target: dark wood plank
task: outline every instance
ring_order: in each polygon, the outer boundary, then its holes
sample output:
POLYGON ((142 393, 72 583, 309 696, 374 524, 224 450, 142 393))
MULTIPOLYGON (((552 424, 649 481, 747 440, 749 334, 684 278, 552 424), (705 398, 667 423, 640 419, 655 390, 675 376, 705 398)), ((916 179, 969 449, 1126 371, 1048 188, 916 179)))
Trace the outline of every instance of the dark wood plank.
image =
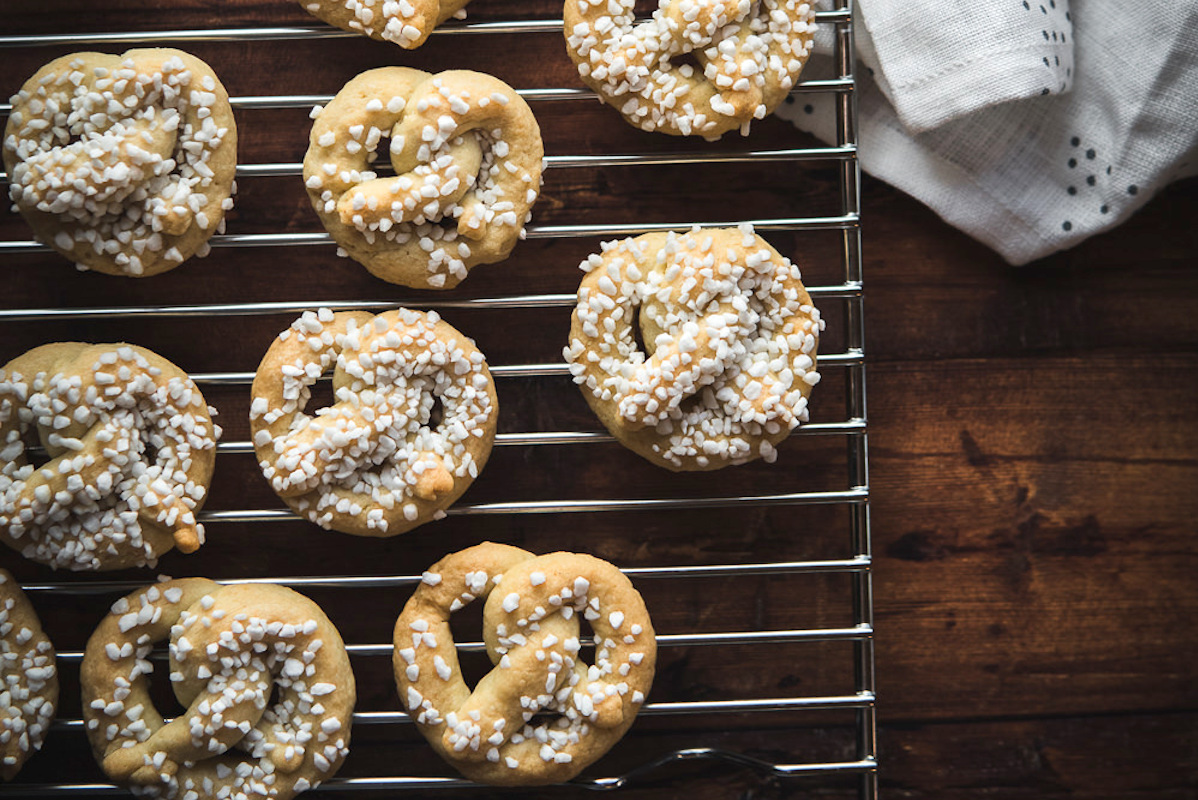
POLYGON ((1198 791, 1198 763, 1194 755, 1198 746, 1198 715, 1191 711, 1171 714, 1000 720, 967 724, 951 723, 884 727, 881 735, 883 796, 888 798, 952 800, 982 796, 996 800, 1055 798, 1098 800, 1102 798, 1192 800, 1198 791))
POLYGON ((1198 637, 1189 622, 1198 611, 1195 541, 1198 500, 1183 488, 1198 485, 1198 429, 1192 421, 1193 397, 1198 387, 1198 359, 1193 356, 1091 356, 1081 359, 1043 358, 877 365, 872 371, 874 512, 876 544, 880 682, 890 718, 923 719, 1015 714, 1189 708, 1198 703, 1193 656, 1198 652, 1198 637))
POLYGON ((872 362, 952 358, 998 358, 1097 352, 1193 352, 1198 345, 1198 269, 1198 229, 1191 223, 1198 213, 1198 180, 1191 179, 1166 188, 1157 199, 1119 228, 1096 236, 1073 249, 1016 269, 964 234, 941 223, 932 212, 878 181, 867 180, 863 189, 867 285, 867 346, 872 362))

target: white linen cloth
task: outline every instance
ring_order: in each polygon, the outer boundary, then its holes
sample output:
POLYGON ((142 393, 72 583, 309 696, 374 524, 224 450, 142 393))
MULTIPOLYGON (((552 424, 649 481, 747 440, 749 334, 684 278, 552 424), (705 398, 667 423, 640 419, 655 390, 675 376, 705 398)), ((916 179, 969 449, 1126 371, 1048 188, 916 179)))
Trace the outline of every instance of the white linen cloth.
MULTIPOLYGON (((1073 245, 1126 219, 1166 183, 1198 172, 1198 2, 1188 0, 975 0, 856 0, 859 159, 863 170, 920 199, 948 222, 995 249, 1012 264, 1022 264, 1073 245)), ((794 94, 778 113, 824 141, 835 142, 833 96, 826 94, 794 94)), ((833 77, 831 26, 823 25, 803 79, 833 77)), ((818 8, 829 10, 831 0, 817 0, 818 8)))

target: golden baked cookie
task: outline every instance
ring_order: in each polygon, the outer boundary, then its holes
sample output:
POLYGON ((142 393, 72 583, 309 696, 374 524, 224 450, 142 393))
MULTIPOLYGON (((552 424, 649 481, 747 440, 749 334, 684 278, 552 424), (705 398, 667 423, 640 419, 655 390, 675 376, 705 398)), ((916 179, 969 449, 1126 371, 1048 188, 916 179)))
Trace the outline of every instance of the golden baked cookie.
POLYGON ((224 213, 232 207, 237 143, 236 127, 226 91, 209 66, 189 53, 171 49, 135 49, 120 55, 85 52, 62 56, 38 70, 12 99, 12 110, 4 134, 3 158, 10 179, 10 196, 39 239, 81 267, 115 275, 143 277, 169 271, 193 255, 207 255, 209 238, 223 228, 224 213))
POLYGON ((487 542, 447 556, 423 574, 421 583, 405 606, 395 626, 393 663, 399 694, 422 734, 442 757, 470 780, 498 785, 531 786, 568 781, 608 751, 631 726, 652 684, 656 660, 656 638, 643 600, 627 578, 611 564, 588 555, 561 552, 537 556, 517 548, 487 542), (495 667, 472 689, 464 683, 449 622, 450 614, 476 600, 483 601, 483 630, 487 652, 495 667), (594 651, 580 639, 580 617, 594 632, 594 651))
POLYGON ((627 447, 652 462, 675 471, 711 470, 761 457, 773 462, 777 445, 808 416, 808 396, 819 379, 815 359, 823 320, 802 283, 799 269, 745 225, 735 229, 694 229, 685 233, 656 233, 602 244, 602 253, 592 255, 580 265, 584 272, 564 356, 589 405, 612 434, 627 447))
POLYGON ((375 40, 391 42, 405 49, 414 49, 422 45, 435 27, 450 18, 465 19, 465 7, 470 0, 299 0, 301 5, 314 16, 329 24, 347 31, 366 35, 375 40))
POLYGON ((0 540, 34 561, 73 570, 107 570, 150 565, 173 547, 193 553, 204 541, 204 530, 194 517, 205 500, 214 465, 216 441, 221 431, 210 419, 214 413, 187 374, 163 357, 137 345, 65 342, 36 347, 0 368, 0 540), (43 449, 48 461, 30 451, 36 445, 43 449))
POLYGON ((253 382, 250 415, 252 437, 259 464, 272 487, 295 512, 324 528, 362 536, 393 536, 445 515, 444 511, 462 495, 487 462, 495 436, 498 408, 494 384, 483 355, 472 342, 434 313, 399 309, 375 316, 364 312, 330 312, 306 312, 275 340, 262 360, 253 382), (332 370, 335 404, 306 414, 312 384, 332 370))
POLYGON ((315 118, 303 170, 310 201, 340 250, 383 280, 416 288, 448 289, 456 286, 473 266, 505 260, 522 235, 540 189, 543 149, 538 123, 527 104, 510 86, 486 74, 466 71, 448 71, 434 75, 399 66, 366 71, 349 82, 315 118), (393 174, 381 175, 376 160, 384 142, 393 174))
POLYGON ((347 755, 357 687, 340 633, 315 603, 290 589, 270 584, 222 586, 201 577, 161 582, 119 599, 89 639, 81 667, 83 716, 92 751, 107 777, 140 795, 167 798, 211 797, 288 799, 333 776, 347 755), (169 642, 169 678, 174 694, 185 711, 166 723, 152 700, 149 656, 153 645, 169 642))
POLYGON ((42 629, 33 607, 11 574, 0 568, 0 780, 9 781, 17 774, 28 757, 40 748, 54 718, 58 700, 59 686, 54 648, 42 629))
POLYGON ((602 101, 619 110, 629 123, 644 130, 714 139, 735 128, 747 135, 751 122, 772 113, 793 87, 811 51, 815 5, 804 0, 763 0, 753 3, 724 0, 662 0, 649 20, 636 22, 634 0, 565 0, 563 15, 567 49, 583 81, 598 93, 602 101))

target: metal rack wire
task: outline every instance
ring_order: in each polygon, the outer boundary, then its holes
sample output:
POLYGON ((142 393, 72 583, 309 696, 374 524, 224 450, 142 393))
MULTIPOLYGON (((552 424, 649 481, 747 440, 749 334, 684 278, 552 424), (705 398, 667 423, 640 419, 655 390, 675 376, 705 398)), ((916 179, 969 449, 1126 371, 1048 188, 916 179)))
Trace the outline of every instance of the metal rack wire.
MULTIPOLYGON (((809 629, 732 631, 658 636, 659 647, 736 647, 842 641, 851 645, 853 692, 835 695, 647 703, 645 717, 840 710, 853 712, 855 759, 784 764, 708 747, 679 749, 618 776, 577 781, 584 789, 618 789, 670 763, 713 758, 777 779, 831 775, 854 775, 858 797, 876 798, 877 777, 866 406, 856 118, 853 70, 852 0, 838 0, 839 9, 820 13, 817 20, 834 29, 836 78, 801 82, 795 93, 832 93, 836 99, 837 143, 833 146, 726 152, 714 149, 684 154, 549 155, 547 168, 786 162, 819 162, 836 166, 839 189, 839 215, 750 220, 760 231, 839 231, 843 279, 838 284, 808 287, 815 298, 844 304, 843 352, 819 355, 820 368, 845 371, 845 419, 804 425, 794 434, 803 437, 843 437, 847 453, 844 489, 687 498, 607 499, 584 498, 459 504, 448 511, 451 516, 562 514, 833 504, 848 508, 847 558, 631 568, 624 571, 637 581, 646 581, 833 573, 849 577, 852 625, 809 629)), ((395 307, 396 301, 318 301, 0 309, 0 325, 31 321, 248 316, 297 312, 316 307, 367 310, 395 307)), ((0 37, 0 49, 58 46, 344 38, 351 35, 319 25, 307 26, 0 37)), ((404 588, 419 582, 419 575, 354 576, 346 575, 231 579, 225 582, 274 582, 298 588, 404 588)), ((512 309, 567 308, 574 304, 573 294, 524 294, 489 298, 421 300, 414 304, 425 308, 512 309)), ((454 778, 376 776, 334 778, 321 786, 328 791, 461 788, 473 785, 454 778)), ((688 220, 675 223, 627 225, 530 225, 528 239, 622 236, 690 226, 688 220)), ((220 234, 211 241, 214 248, 329 247, 327 233, 257 233, 220 234)), ((145 582, 88 579, 25 583, 36 604, 39 594, 112 596, 138 588, 145 582)), ((587 446, 615 441, 607 434, 582 431, 532 431, 498 434, 497 446, 587 446)), ((560 19, 452 24, 438 30, 438 36, 507 36, 560 30, 560 19)), ((66 780, 60 783, 11 785, 0 789, 24 794, 89 796, 125 793, 114 786, 66 780)), ((284 509, 251 508, 207 511, 199 516, 207 524, 289 521, 297 518, 284 509)), ((238 96, 231 100, 237 109, 274 109, 307 107, 329 101, 325 95, 238 96)), ((493 366, 495 377, 519 379, 569 376, 565 363, 531 363, 493 366)), ((239 164, 238 179, 301 175, 299 163, 239 164)), ((519 91, 531 103, 548 103, 595 96, 573 87, 519 91)), ((200 386, 248 386, 254 375, 248 372, 211 372, 191 375, 200 386)), ((354 716, 355 725, 404 725, 411 722, 404 712, 359 710, 354 716)), ((35 240, 0 241, 0 257, 7 258, 49 250, 35 240)), ((391 644, 349 644, 353 658, 389 658, 391 644)), ((54 730, 83 735, 77 709, 62 709, 54 730)), ((253 453, 250 441, 220 442, 220 455, 253 453)), ((82 651, 58 653, 62 664, 79 663, 82 651)), ((482 642, 459 643, 462 651, 481 651, 482 642)), ((10 106, 0 104, 0 116, 7 115, 10 106)))

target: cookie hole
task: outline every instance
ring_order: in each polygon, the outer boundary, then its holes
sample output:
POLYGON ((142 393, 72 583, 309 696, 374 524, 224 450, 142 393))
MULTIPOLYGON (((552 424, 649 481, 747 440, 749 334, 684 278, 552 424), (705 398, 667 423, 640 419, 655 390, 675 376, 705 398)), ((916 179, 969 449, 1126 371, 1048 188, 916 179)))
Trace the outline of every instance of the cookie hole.
POLYGON ((642 327, 640 319, 641 311, 641 305, 635 305, 632 311, 632 323, 631 328, 635 346, 637 351, 650 355, 653 355, 648 349, 644 339, 642 327))
POLYGON ((34 427, 30 426, 21 430, 21 439, 25 449, 25 457, 28 463, 38 469, 50 461, 49 455, 43 447, 34 427))
POLYGON ((428 427, 434 430, 440 427, 444 419, 445 410, 441 398, 437 395, 433 393, 433 403, 428 415, 428 427))
POLYGON ((485 676, 495 668, 485 652, 463 652, 459 651, 458 655, 461 674, 465 683, 472 691, 485 676))
MULTIPOLYGON (((451 614, 450 619, 450 628, 455 642, 482 641, 483 634, 482 627, 482 614, 485 602, 481 600, 474 600, 458 611, 451 614)), ((460 651, 458 656, 462 656, 466 653, 460 651)))
POLYGON ((141 439, 142 448, 141 453, 143 462, 152 465, 157 464, 160 449, 153 437, 146 437, 141 439))
MULTIPOLYGON (((168 720, 183 715, 187 709, 176 696, 169 680, 165 680, 168 670, 164 658, 163 662, 156 663, 154 675, 157 676, 161 668, 163 681, 156 678, 149 681, 149 693, 154 707, 163 718, 168 720)), ((155 655, 159 655, 156 647, 155 655)), ((161 653, 165 656, 165 650, 161 653)))
POLYGON ((670 66, 676 69, 685 66, 689 66, 694 70, 696 75, 702 76, 704 73, 704 67, 692 51, 670 57, 670 66))
MULTIPOLYGON (((482 601, 477 600, 450 616, 450 628, 455 642, 478 642, 483 640, 482 625, 482 610, 484 605, 482 601)), ((485 651, 457 651, 463 679, 472 689, 494 667, 485 651)))
POLYGON ((368 153, 367 162, 378 177, 393 177, 395 173, 390 158, 391 137, 382 137, 376 148, 368 153))
POLYGON ((702 391, 689 396, 682 401, 679 406, 679 410, 684 416, 698 413, 703 410, 711 407, 714 403, 715 398, 709 387, 705 387, 702 391))
POLYGON ((309 398, 303 409, 311 415, 320 409, 327 408, 336 404, 332 380, 320 380, 308 388, 309 398))
POLYGON ((579 632, 578 637, 582 647, 578 655, 580 660, 589 665, 594 663, 595 659, 595 635, 594 630, 582 611, 577 614, 579 624, 579 632))
POLYGON ((267 712, 277 707, 281 701, 281 691, 279 683, 275 682, 272 683, 271 692, 266 706, 267 712))
POLYGON ((691 415, 700 410, 703 406, 700 395, 695 394, 688 397, 680 403, 679 410, 685 416, 691 415))

